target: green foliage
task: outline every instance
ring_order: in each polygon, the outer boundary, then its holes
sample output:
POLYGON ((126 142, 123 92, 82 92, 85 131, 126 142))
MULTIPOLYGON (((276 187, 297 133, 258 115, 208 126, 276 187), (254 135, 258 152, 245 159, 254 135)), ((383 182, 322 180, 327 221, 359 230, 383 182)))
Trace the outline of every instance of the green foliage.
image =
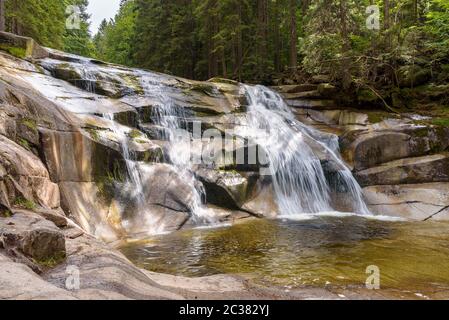
POLYGON ((25 58, 26 56, 26 50, 23 48, 0 44, 0 50, 6 51, 7 52, 13 56, 17 57, 18 58, 25 58))
POLYGON ((19 138, 18 143, 20 145, 27 150, 30 151, 31 149, 30 145, 28 141, 22 138, 19 138))
POLYGON ((432 124, 442 126, 449 127, 449 118, 435 118, 437 119, 432 119, 432 124))
POLYGON ((14 33, 31 37, 43 45, 61 49, 63 46, 63 36, 65 28, 65 1, 55 0, 48 0, 44 1, 36 0, 10 0, 6 2, 6 24, 7 30, 14 33))
MULTIPOLYGON (((41 45, 63 50, 73 53, 87 56, 92 55, 95 48, 91 39, 89 32, 89 15, 86 14, 86 9, 88 4, 88 0, 10 0, 6 2, 6 30, 13 33, 30 37, 36 40, 41 45), (81 25, 79 30, 70 30, 66 28, 66 21, 68 17, 66 10, 68 5, 77 5, 81 10, 81 25)), ((22 58, 26 55, 21 50, 13 49, 12 54, 22 58)))
POLYGON ((134 139, 138 138, 142 136, 142 134, 139 130, 135 129, 134 129, 130 131, 128 135, 130 138, 134 139))
POLYGON ((121 6, 119 13, 116 15, 114 20, 110 21, 103 20, 97 33, 94 38, 94 42, 96 49, 96 54, 98 59, 109 61, 120 64, 127 65, 132 64, 133 58, 132 48, 135 38, 134 27, 135 29, 136 13, 134 1, 124 1, 121 6))
POLYGON ((66 259, 66 254, 61 252, 55 255, 41 260, 33 259, 34 262, 41 266, 42 266, 46 268, 50 268, 50 269, 55 267, 61 263, 66 259))
POLYGON ((91 138, 95 141, 99 141, 100 137, 100 136, 97 130, 95 129, 89 128, 85 130, 89 133, 89 134, 91 138))
POLYGON ((37 132, 37 124, 35 120, 30 118, 23 118, 21 121, 22 124, 30 129, 35 132, 37 132))
MULTIPOLYGON (((123 0, 120 11, 113 21, 104 21, 94 41, 97 49, 99 59, 197 79, 206 79, 218 76, 240 80, 251 80, 268 81, 273 73, 283 71, 289 60, 289 36, 290 32, 289 9, 290 2, 286 0, 259 0, 255 1, 245 0, 176 0, 168 1, 146 0, 123 0)), ((298 17, 300 7, 298 2, 298 17)))
POLYGON ((24 208, 29 210, 33 210, 36 208, 36 204, 32 201, 24 198, 25 197, 17 197, 14 202, 14 205, 18 207, 24 208))
POLYGON ((76 54, 84 56, 93 56, 95 53, 95 47, 90 35, 89 26, 90 26, 89 19, 90 17, 87 13, 88 0, 66 0, 68 4, 78 6, 81 12, 80 17, 80 29, 72 29, 74 30, 67 29, 65 30, 63 42, 63 50, 67 52, 76 54))

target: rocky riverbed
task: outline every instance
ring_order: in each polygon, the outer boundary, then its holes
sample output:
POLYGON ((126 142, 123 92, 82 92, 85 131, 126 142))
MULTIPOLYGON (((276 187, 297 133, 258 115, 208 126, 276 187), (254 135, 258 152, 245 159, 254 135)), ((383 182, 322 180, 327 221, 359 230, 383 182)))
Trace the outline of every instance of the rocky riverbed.
MULTIPOLYGON (((20 47, 26 56, 16 57, 0 51, 0 223, 0 299, 163 299, 202 298, 385 298, 393 293, 374 293, 361 288, 331 290, 311 288, 286 292, 281 288, 259 286, 242 277, 222 275, 199 278, 187 278, 154 273, 138 268, 114 248, 117 241, 129 238, 143 238, 152 233, 176 231, 207 222, 232 224, 244 219, 276 216, 279 211, 270 179, 260 174, 262 163, 240 164, 234 160, 240 150, 246 155, 254 144, 239 133, 248 126, 246 112, 247 100, 238 83, 222 79, 199 82, 117 66, 40 47, 31 39, 0 32, 2 47, 20 47), (192 166, 185 172, 175 159, 179 151, 171 146, 166 131, 169 124, 153 119, 161 100, 173 106, 172 114, 181 115, 183 128, 193 132, 196 123, 201 123, 201 134, 212 128, 231 135, 233 143, 221 145, 208 142, 205 147, 225 155, 207 166, 192 166), (143 203, 134 201, 136 185, 145 200, 143 206, 149 215, 135 214, 143 203), (71 290, 67 284, 72 274, 79 272, 80 290, 71 290), (206 197, 199 202, 208 219, 198 219, 198 195, 206 197), (134 181, 130 173, 137 165, 145 173, 134 181)), ((449 128, 426 125, 415 115, 394 115, 382 112, 362 112, 337 105, 331 98, 337 88, 317 80, 312 84, 285 86, 273 88, 283 96, 299 121, 318 130, 324 138, 338 137, 342 156, 361 186, 371 212, 416 220, 449 220, 449 128)), ((329 181, 340 170, 335 159, 318 143, 311 143, 329 181)), ((332 207, 343 211, 351 205, 345 202, 347 191, 337 187, 330 191, 332 207)), ((204 141, 193 139, 194 144, 204 146, 204 141)))

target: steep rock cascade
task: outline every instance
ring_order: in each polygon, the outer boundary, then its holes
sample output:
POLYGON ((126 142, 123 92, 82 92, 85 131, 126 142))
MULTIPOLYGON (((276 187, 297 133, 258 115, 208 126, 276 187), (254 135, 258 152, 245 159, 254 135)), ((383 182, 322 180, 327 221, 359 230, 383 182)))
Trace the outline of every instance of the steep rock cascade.
POLYGON ((363 200, 361 189, 349 170, 342 161, 338 153, 338 136, 322 133, 297 121, 290 109, 278 94, 262 86, 244 86, 244 90, 248 98, 249 104, 247 113, 248 125, 241 133, 251 138, 263 149, 269 164, 266 174, 271 175, 280 214, 285 215, 304 213, 315 213, 335 210, 332 205, 331 189, 346 190, 345 195, 350 198, 349 202, 352 211, 359 213, 365 213, 369 212, 363 200), (331 163, 336 168, 332 177, 326 177, 325 169, 317 153, 325 154, 327 164, 331 163))
POLYGON ((100 237, 112 239, 130 235, 165 232, 203 223, 224 222, 251 214, 268 217, 339 210, 360 213, 368 212, 361 195, 360 188, 339 156, 337 137, 311 128, 298 121, 279 95, 262 86, 246 86, 229 80, 213 79, 207 82, 198 82, 147 71, 127 68, 51 50, 48 57, 34 62, 20 62, 20 69, 16 60, 3 55, 4 63, 12 67, 1 70, 3 77, 29 87, 36 96, 52 105, 53 110, 70 116, 72 128, 64 129, 52 128, 45 119, 37 118, 37 127, 46 144, 41 149, 53 180, 60 185, 62 206, 87 230, 100 237), (257 147, 259 159, 253 163, 236 163, 239 151, 248 156, 253 147, 257 147), (197 162, 210 151, 218 156, 210 162, 197 162), (210 129, 216 133, 213 140, 207 134, 210 129))

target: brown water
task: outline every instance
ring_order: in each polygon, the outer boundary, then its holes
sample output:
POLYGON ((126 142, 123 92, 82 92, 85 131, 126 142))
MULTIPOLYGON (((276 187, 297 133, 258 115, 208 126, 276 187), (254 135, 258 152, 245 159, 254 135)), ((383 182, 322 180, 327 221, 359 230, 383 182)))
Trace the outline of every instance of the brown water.
POLYGON ((401 291, 421 293, 427 295, 449 290, 449 223, 425 222, 397 222, 373 220, 354 216, 352 217, 319 217, 314 219, 298 221, 286 220, 253 220, 229 227, 189 230, 156 237, 133 244, 129 244, 122 248, 123 253, 138 265, 151 271, 188 276, 203 276, 217 274, 246 274, 259 283, 288 288, 342 286, 364 286, 367 277, 366 268, 371 265, 379 266, 381 288, 397 289, 401 291))

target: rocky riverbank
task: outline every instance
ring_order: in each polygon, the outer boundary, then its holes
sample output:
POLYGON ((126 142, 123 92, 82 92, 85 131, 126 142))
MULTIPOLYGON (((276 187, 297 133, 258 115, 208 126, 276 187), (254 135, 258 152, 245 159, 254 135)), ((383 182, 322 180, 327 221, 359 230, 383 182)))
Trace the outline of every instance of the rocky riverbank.
MULTIPOLYGON (((277 211, 270 180, 258 174, 261 164, 241 165, 233 157, 242 149, 246 155, 253 145, 238 135, 239 130, 245 126, 245 107, 247 103, 236 82, 220 79, 198 82, 116 66, 43 48, 30 39, 0 32, 2 47, 0 54, 0 266, 0 298, 18 299, 101 299, 264 298, 341 298, 338 292, 313 289, 286 293, 282 290, 256 287, 240 277, 222 276, 194 279, 149 273, 136 267, 109 244, 125 237, 137 237, 148 229, 148 221, 138 216, 125 216, 135 209, 125 194, 128 159, 124 158, 122 135, 126 135, 126 147, 136 162, 151 164, 152 171, 142 183, 146 208, 152 212, 151 224, 163 227, 164 232, 191 227, 196 220, 192 212, 195 189, 170 162, 164 127, 151 121, 150 116, 162 94, 155 93, 162 86, 166 95, 186 120, 182 125, 192 131, 195 123, 201 122, 201 134, 211 128, 231 134, 234 143, 222 146, 210 144, 209 148, 222 151, 225 157, 207 167, 199 166, 191 169, 205 189, 207 206, 216 222, 231 222, 251 217, 273 217, 277 211), (72 291, 65 286, 73 266, 79 271, 80 289, 72 291), (154 89, 152 95, 142 94, 149 85, 154 89), (8 54, 18 52, 7 47, 21 49, 19 57, 8 54), (112 114, 112 121, 104 116, 112 114)), ((379 112, 365 113, 336 105, 331 98, 336 89, 330 84, 317 81, 306 85, 277 87, 300 120, 322 131, 339 134, 342 154, 362 186, 371 209, 375 212, 415 219, 449 220, 449 160, 448 152, 449 130, 445 127, 422 125, 419 118, 409 115, 398 116, 379 112)), ((346 190, 335 190, 333 196, 337 207, 343 202, 346 190)), ((362 290, 353 297, 377 297, 362 290)), ((332 162, 322 151, 322 165, 332 162)), ((326 173, 330 176, 337 170, 330 164, 326 173)))

